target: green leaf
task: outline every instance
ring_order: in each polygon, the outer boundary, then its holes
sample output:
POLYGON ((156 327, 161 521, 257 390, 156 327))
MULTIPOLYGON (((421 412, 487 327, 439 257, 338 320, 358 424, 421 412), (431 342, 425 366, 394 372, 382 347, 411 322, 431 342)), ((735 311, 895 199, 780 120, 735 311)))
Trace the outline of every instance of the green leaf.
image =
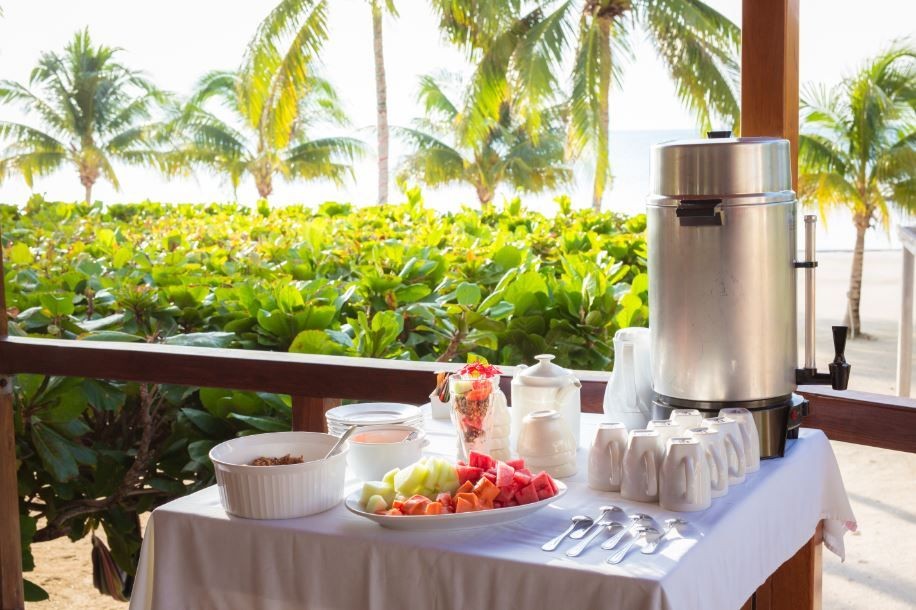
POLYGON ((8 256, 8 260, 14 264, 21 265, 26 265, 30 264, 34 261, 34 257, 26 244, 20 242, 13 245, 10 249, 8 256))
POLYGON ((283 286, 278 290, 276 298, 279 309, 285 313, 291 313, 304 306, 304 301, 301 293, 293 286, 283 286))
POLYGON ((26 602, 38 602, 48 600, 49 596, 48 592, 38 585, 27 579, 23 579, 24 598, 26 602))
MULTIPOLYGON (((199 429, 210 436, 220 436, 226 434, 227 428, 223 421, 210 413, 198 409, 188 408, 183 408, 179 411, 199 429)), ((206 403, 203 399, 203 394, 206 388, 201 388, 201 401, 206 403)))
POLYGON ((117 313, 92 320, 79 321, 78 326, 84 331, 90 332, 99 330, 119 323, 123 321, 125 317, 123 313, 117 313))
POLYGON ((429 295, 433 291, 430 287, 424 284, 414 284, 412 285, 399 287, 395 290, 395 294, 399 303, 413 303, 419 301, 429 295))
POLYGON ((202 464, 210 464, 209 452, 217 443, 216 441, 206 440, 199 440, 190 443, 188 446, 188 453, 191 459, 202 464))
POLYGON ((204 332, 200 333, 191 333, 175 335, 166 338, 165 343, 169 345, 215 348, 222 348, 229 347, 236 337, 235 333, 223 332, 204 332))
POLYGON ((35 422, 31 428, 31 439, 44 467, 56 481, 64 482, 75 478, 79 475, 76 461, 70 450, 69 443, 55 431, 39 422, 35 422))
POLYGON ((456 297, 458 303, 465 306, 472 307, 481 301, 481 291, 479 285, 463 282, 456 288, 456 297))
POLYGON ((343 355, 347 353, 346 348, 329 337, 325 331, 321 330, 306 330, 299 333, 290 345, 289 352, 308 354, 339 355, 343 355))
POLYGON ((56 295, 47 293, 39 295, 39 301, 42 307, 48 311, 52 317, 61 317, 71 315, 75 309, 73 302, 72 296, 68 295, 56 295))
POLYGON ((128 342, 137 342, 144 341, 144 338, 133 334, 127 333, 120 331, 105 330, 99 331, 90 332, 80 336, 78 339, 82 340, 93 341, 128 342))
POLYGON ((504 270, 507 270, 515 268, 519 266, 522 260, 522 251, 515 247, 510 245, 506 245, 501 248, 493 255, 493 259, 496 264, 504 270))
POLYGON ((251 416, 234 413, 230 413, 229 418, 241 421, 253 428, 265 432, 290 431, 290 423, 275 418, 259 416, 251 416))

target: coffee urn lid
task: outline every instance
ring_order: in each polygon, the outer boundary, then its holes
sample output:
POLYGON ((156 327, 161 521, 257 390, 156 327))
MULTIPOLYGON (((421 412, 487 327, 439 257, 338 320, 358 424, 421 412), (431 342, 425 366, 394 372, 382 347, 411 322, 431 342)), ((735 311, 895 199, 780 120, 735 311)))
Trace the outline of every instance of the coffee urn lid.
POLYGON ((790 149, 788 140, 770 137, 722 137, 729 132, 712 132, 709 139, 679 140, 661 143, 652 147, 650 176, 651 196, 667 198, 726 198, 755 195, 777 195, 776 200, 794 200, 790 164, 790 149))

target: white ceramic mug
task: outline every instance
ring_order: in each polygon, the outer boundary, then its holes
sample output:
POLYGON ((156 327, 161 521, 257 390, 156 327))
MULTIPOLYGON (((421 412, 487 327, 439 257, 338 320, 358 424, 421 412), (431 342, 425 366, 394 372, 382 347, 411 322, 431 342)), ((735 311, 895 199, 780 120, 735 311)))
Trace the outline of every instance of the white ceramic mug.
POLYGON ((366 481, 379 481, 389 470, 406 467, 420 459, 423 448, 429 444, 424 430, 408 425, 383 424, 358 427, 348 440, 350 447, 347 460, 348 465, 359 480, 366 481), (417 432, 417 437, 409 441, 405 440, 413 432, 417 432))
POLYGON ((682 436, 680 425, 674 421, 666 419, 659 419, 649 421, 646 428, 657 431, 659 435, 657 446, 657 463, 660 465, 667 449, 667 442, 672 438, 678 436, 682 436))
POLYGON ((694 428, 701 427, 703 416, 698 409, 674 409, 669 416, 670 420, 675 422, 679 426, 681 435, 686 435, 687 430, 694 428))
POLYGON ((713 498, 721 497, 727 494, 729 485, 728 466, 724 437, 719 431, 704 427, 699 427, 688 430, 687 435, 698 440, 703 447, 710 467, 711 493, 713 498))
POLYGON ((703 426, 719 431, 724 437, 729 474, 729 486, 743 483, 746 477, 746 465, 745 452, 740 427, 737 421, 729 417, 718 417, 703 419, 703 426))
POLYGON ((576 441, 566 422, 556 410, 539 410, 528 414, 523 418, 518 440, 518 453, 532 471, 544 470, 553 477, 560 478, 572 476, 577 472, 576 457, 576 441))
POLYGON ((657 446, 659 435, 657 431, 646 429, 637 429, 629 432, 627 446, 624 456, 622 478, 620 492, 622 497, 629 500, 644 502, 656 502, 658 498, 658 476, 657 446))
POLYGON ((748 410, 744 408, 733 407, 721 409, 718 415, 729 417, 738 421, 744 443, 746 464, 746 472, 751 473, 760 469, 760 442, 757 427, 752 413, 748 410))
POLYGON ((594 439, 589 452, 588 467, 588 486, 603 491, 619 491, 621 486, 623 457, 627 444, 627 430, 623 423, 601 422, 598 426, 594 439))
POLYGON ((668 441, 665 457, 659 470, 659 502, 662 508, 674 511, 692 512, 704 510, 710 507, 712 502, 709 466, 703 447, 697 439, 689 437, 674 437, 668 441))

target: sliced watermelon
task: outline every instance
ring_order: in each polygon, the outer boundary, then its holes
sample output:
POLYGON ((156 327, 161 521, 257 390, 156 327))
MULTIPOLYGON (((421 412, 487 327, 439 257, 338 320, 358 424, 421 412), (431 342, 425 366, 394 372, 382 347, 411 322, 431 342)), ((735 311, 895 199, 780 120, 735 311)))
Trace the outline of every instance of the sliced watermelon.
POLYGON ((440 492, 436 498, 436 502, 441 503, 443 507, 449 507, 452 503, 452 496, 447 492, 440 492))
POLYGON ((530 477, 534 476, 532 472, 527 468, 521 468, 516 470, 530 477))
POLYGON ((514 468, 506 463, 499 461, 496 468, 496 485, 501 488, 511 485, 515 471, 514 468))
POLYGON ((521 505, 537 502, 538 498, 537 491, 533 483, 519 489, 515 496, 515 500, 521 505))
POLYGON ((519 487, 524 486, 532 482, 532 477, 522 472, 517 470, 512 477, 514 481, 519 487))
POLYGON ((550 489, 545 487, 541 489, 537 490, 537 494, 540 501, 554 496, 556 494, 550 489))
POLYGON ((500 493, 497 497, 495 502, 499 502, 505 504, 514 498, 516 492, 518 488, 514 486, 508 486, 500 489, 500 493))
POLYGON ((469 454, 468 462, 470 466, 480 468, 484 470, 487 470, 495 467, 496 463, 490 456, 471 450, 469 454))
POLYGON ((546 488, 547 489, 553 490, 552 482, 550 476, 544 471, 540 471, 536 476, 531 479, 531 482, 538 490, 546 488))
POLYGON ((524 459, 520 458, 511 460, 507 460, 506 463, 514 469, 517 470, 525 468, 525 464, 524 459))
POLYGON ((475 467, 461 466, 460 465, 456 467, 458 476, 459 484, 460 485, 469 480, 473 484, 477 482, 481 477, 483 473, 483 469, 475 467))
POLYGON ((491 482, 495 484, 497 479, 497 476, 495 472, 488 471, 483 473, 483 478, 490 480, 491 482))

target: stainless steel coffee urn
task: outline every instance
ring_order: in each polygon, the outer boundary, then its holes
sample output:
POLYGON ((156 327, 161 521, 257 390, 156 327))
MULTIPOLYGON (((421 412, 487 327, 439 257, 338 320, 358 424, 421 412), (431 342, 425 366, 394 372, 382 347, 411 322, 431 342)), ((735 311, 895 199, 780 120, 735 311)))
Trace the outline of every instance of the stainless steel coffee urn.
POLYGON ((796 196, 792 189, 789 141, 772 137, 733 138, 726 132, 713 132, 709 139, 666 142, 651 149, 651 193, 647 207, 649 300, 655 418, 667 417, 674 408, 695 408, 712 417, 723 407, 745 407, 753 413, 761 439, 762 457, 783 456, 787 439, 796 437, 801 418, 807 411, 807 402, 794 392, 797 384, 830 384, 838 390, 846 387, 850 368, 843 356, 847 328, 834 326, 836 356, 829 373, 818 373, 814 361, 814 216, 806 216, 806 261, 796 261, 796 196), (803 269, 806 275, 805 364, 797 367, 796 316, 796 269, 803 269))

